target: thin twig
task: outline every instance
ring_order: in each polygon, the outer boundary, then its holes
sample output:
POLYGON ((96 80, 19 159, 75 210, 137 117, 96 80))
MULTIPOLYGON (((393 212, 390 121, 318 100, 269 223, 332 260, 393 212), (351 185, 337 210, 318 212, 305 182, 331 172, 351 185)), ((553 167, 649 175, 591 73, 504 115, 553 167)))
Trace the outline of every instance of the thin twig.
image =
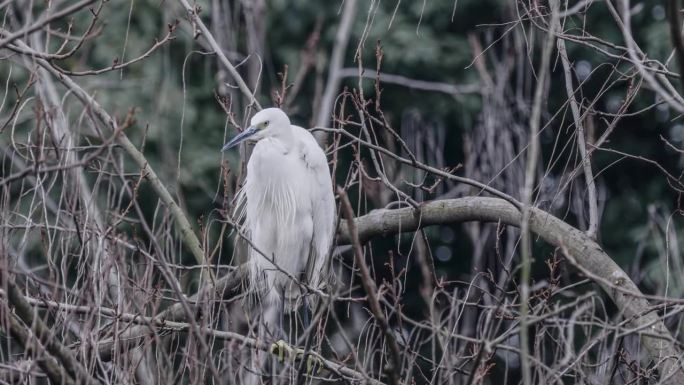
MULTIPOLYGON (((328 76, 317 114, 316 123, 315 125, 321 127, 328 127, 331 119, 331 115, 336 94, 337 94, 341 79, 339 72, 344 64, 344 58, 351 33, 351 27, 354 21, 357 7, 357 0, 345 0, 344 6, 340 23, 335 38, 332 54, 328 66, 328 76)), ((316 138, 319 143, 325 142, 325 133, 317 133, 316 138)))
POLYGON ((676 52, 680 71, 681 90, 684 91, 684 40, 682 34, 682 17, 681 13, 682 9, 682 0, 667 0, 667 10, 669 18, 670 34, 672 42, 676 52))
MULTIPOLYGON (((458 85, 442 82, 428 81, 410 78, 405 76, 380 72, 379 77, 382 83, 389 84, 394 84, 417 90, 439 92, 457 96, 458 95, 481 93, 481 85, 475 84, 458 85)), ((340 77, 361 77, 373 79, 377 77, 376 71, 370 69, 366 69, 360 74, 357 68, 342 68, 339 72, 340 77)))
POLYGON ((0 40, 0 49, 11 43, 17 39, 23 37, 25 37, 39 30, 51 22, 74 13, 95 2, 97 0, 85 0, 72 5, 58 12, 56 12, 38 21, 33 24, 13 33, 11 33, 2 40, 0 40))
MULTIPOLYGON (((587 152, 584 125, 577 101, 575 97, 575 92, 573 88, 572 78, 569 61, 564 40, 558 38, 557 43, 559 53, 564 70, 565 86, 574 120, 577 131, 576 132, 578 146, 580 153, 587 190, 587 199, 589 210, 589 225, 586 232, 593 238, 597 237, 598 225, 598 205, 596 187, 592 170, 590 155, 587 152)), ((555 30, 560 30, 560 23, 558 23, 555 30)))
POLYGON ((530 216, 540 148, 538 136, 543 98, 550 59, 553 47, 558 16, 558 0, 551 0, 551 11, 550 30, 545 41, 542 53, 539 72, 534 97, 530 119, 528 139, 530 143, 527 150, 527 158, 525 172, 525 180, 522 197, 521 247, 522 267, 520 275, 520 289, 521 293, 520 306, 520 324, 521 367, 524 385, 529 385, 533 383, 529 358, 528 312, 529 292, 529 286, 532 258, 532 245, 529 227, 530 216))
POLYGON ((198 26, 203 36, 217 55, 222 64, 226 67, 242 92, 254 106, 256 106, 257 110, 263 109, 255 97, 255 96, 243 79, 233 64, 227 58, 209 30, 202 21, 198 13, 197 9, 190 6, 187 0, 179 0, 179 1, 186 11, 193 23, 198 26))
POLYGON ((390 328, 388 321, 382 310, 377 295, 378 289, 374 281, 371 276, 364 259, 363 252, 356 227, 353 210, 346 193, 343 189, 339 188, 337 191, 340 198, 342 209, 347 219, 347 228, 349 232, 354 254, 356 265, 359 269, 361 276, 362 284, 367 295, 369 304, 372 312, 381 329, 390 348, 390 358, 388 364, 384 369, 392 384, 397 385, 399 382, 398 378, 402 367, 401 354, 394 334, 390 328))

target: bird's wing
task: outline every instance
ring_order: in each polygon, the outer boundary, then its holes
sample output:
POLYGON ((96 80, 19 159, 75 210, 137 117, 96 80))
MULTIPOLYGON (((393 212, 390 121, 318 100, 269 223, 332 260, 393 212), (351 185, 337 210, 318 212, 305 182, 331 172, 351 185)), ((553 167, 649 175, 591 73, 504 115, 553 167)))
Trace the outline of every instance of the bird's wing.
POLYGON ((335 214, 335 205, 332 180, 329 169, 327 159, 323 150, 310 132, 300 127, 295 126, 296 136, 300 138, 301 152, 307 167, 311 170, 309 183, 311 184, 312 199, 313 235, 307 266, 306 275, 307 281, 313 288, 320 288, 329 278, 330 261, 328 259, 334 236, 335 214))

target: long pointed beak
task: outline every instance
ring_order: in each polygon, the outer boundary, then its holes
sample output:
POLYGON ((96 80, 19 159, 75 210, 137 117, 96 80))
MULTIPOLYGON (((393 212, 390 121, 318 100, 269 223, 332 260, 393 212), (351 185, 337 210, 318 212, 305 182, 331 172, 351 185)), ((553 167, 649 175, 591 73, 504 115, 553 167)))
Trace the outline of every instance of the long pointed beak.
POLYGON ((225 151, 239 144, 247 139, 253 135, 257 132, 257 127, 251 126, 239 134, 234 137, 234 138, 224 145, 221 151, 225 151))

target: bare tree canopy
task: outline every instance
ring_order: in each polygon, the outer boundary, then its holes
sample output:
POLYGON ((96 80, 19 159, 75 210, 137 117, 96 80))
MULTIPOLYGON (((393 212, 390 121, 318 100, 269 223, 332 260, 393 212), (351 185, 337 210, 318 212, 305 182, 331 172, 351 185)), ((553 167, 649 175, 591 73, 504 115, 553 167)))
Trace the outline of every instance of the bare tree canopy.
POLYGON ((684 307, 684 272, 681 198, 684 157, 684 22, 682 1, 574 0, 368 1, 310 2, 301 0, 37 1, 0 0, 0 352, 0 384, 240 384, 255 381, 265 384, 684 384, 681 312, 684 307), (274 263, 295 290, 284 318, 288 343, 274 350, 274 336, 261 333, 254 287, 247 282, 249 254, 255 250, 237 196, 244 183, 252 148, 221 153, 221 144, 245 129, 254 113, 271 106, 284 110, 293 124, 309 128, 326 155, 335 193, 335 240, 329 251, 331 273, 296 276, 274 263), (307 276, 325 277, 323 284, 309 284, 307 276), (307 298, 315 307, 299 306, 307 298))

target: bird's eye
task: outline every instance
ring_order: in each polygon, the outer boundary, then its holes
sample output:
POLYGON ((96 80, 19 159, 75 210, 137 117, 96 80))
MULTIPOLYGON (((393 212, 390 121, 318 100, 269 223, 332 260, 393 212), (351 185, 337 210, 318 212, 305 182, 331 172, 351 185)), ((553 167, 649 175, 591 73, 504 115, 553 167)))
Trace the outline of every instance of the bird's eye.
POLYGON ((264 127, 267 127, 269 125, 269 121, 265 121, 263 124, 264 127))

